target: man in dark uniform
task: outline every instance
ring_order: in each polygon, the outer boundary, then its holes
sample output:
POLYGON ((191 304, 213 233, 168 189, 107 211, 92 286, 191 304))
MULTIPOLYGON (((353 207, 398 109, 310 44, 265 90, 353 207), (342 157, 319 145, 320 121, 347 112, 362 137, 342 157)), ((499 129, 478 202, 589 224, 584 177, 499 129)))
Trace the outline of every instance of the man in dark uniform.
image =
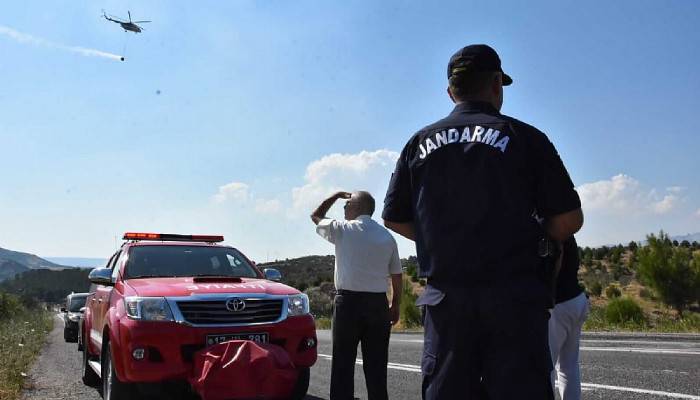
POLYGON ((448 94, 457 105, 447 117, 418 131, 408 142, 401 153, 386 196, 383 217, 388 228, 416 242, 421 277, 427 278, 426 291, 417 304, 426 305, 423 361, 423 398, 444 400, 482 398, 484 390, 489 399, 553 399, 550 375, 552 366, 547 342, 548 308, 552 307, 551 270, 545 260, 547 246, 540 246, 544 238, 563 242, 581 228, 583 221, 579 198, 572 182, 552 143, 538 129, 499 113, 503 99, 503 86, 512 84, 512 79, 502 71, 500 57, 487 45, 473 45, 460 49, 448 63, 448 94), (543 218, 541 226, 534 215, 543 218))

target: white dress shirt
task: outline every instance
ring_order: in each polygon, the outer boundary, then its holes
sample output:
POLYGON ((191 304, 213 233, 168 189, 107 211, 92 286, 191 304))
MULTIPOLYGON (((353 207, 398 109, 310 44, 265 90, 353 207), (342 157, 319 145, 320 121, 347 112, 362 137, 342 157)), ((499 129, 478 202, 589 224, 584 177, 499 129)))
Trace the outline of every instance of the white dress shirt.
POLYGON ((317 233, 322 237, 335 245, 335 266, 334 277, 336 289, 340 289, 365 292, 386 293, 388 288, 387 278, 391 274, 401 274, 402 270, 396 242, 387 229, 380 225, 368 215, 361 215, 354 220, 342 221, 327 218, 320 221, 317 226, 317 233))

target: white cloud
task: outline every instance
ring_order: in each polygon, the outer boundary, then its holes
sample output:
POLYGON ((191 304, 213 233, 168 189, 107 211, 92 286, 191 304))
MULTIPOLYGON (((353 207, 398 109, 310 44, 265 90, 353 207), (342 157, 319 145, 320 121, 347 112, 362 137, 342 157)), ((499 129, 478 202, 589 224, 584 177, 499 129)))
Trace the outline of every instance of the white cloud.
POLYGON ((222 203, 230 200, 233 201, 247 201, 249 197, 249 192, 248 194, 249 187, 247 184, 240 182, 232 182, 225 185, 219 187, 218 193, 213 196, 212 200, 217 203, 222 203))
POLYGON ((292 188, 292 205, 291 214, 309 213, 326 197, 331 193, 338 190, 366 190, 373 194, 376 198, 378 205, 382 202, 389 180, 399 154, 393 151, 383 149, 374 151, 364 151, 354 154, 341 154, 337 153, 325 156, 310 163, 306 169, 304 185, 292 188))
POLYGON ((264 199, 257 199, 255 203, 254 209, 256 213, 263 214, 276 214, 282 210, 282 204, 279 200, 275 199, 268 200, 264 199))
POLYGON ((682 199, 679 195, 686 188, 678 186, 674 186, 666 188, 667 193, 662 196, 658 194, 656 189, 646 187, 636 179, 624 174, 618 174, 609 179, 583 184, 577 188, 585 211, 599 212, 609 214, 627 215, 632 214, 665 214, 675 209, 682 199))
POLYGON ((640 183, 636 180, 624 174, 619 174, 608 180, 603 180, 595 182, 583 184, 577 188, 583 207, 587 210, 622 210, 629 209, 631 206, 640 202, 640 183))
POLYGON ((686 187, 680 186, 669 186, 671 187, 667 187, 666 190, 671 193, 680 193, 684 191, 685 191, 686 187))
POLYGON ((672 210, 677 204, 679 199, 678 196, 671 194, 667 195, 661 200, 652 204, 651 207, 654 212, 658 214, 665 214, 672 210))
POLYGON ((700 218, 700 208, 694 213, 695 215, 695 216, 700 218))

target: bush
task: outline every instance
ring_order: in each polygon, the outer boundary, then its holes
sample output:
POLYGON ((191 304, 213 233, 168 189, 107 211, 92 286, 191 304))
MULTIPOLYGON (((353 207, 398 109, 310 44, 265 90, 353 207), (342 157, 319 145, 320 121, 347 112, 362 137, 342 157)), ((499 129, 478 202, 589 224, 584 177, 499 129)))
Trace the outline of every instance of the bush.
POLYGON ((309 298, 310 308, 312 314, 316 317, 331 317, 333 310, 333 301, 331 296, 324 292, 318 287, 311 287, 313 288, 308 288, 305 292, 309 298))
POLYGON ((612 285, 607 286, 605 290, 605 296, 609 299, 617 298, 621 296, 621 292, 620 288, 616 285, 614 284, 610 284, 612 285))
POLYGON ((22 311, 23 307, 19 299, 15 296, 1 292, 0 293, 0 321, 11 318, 18 314, 22 311))
POLYGON ((655 298, 653 291, 645 287, 642 287, 639 292, 639 296, 642 298, 648 299, 650 300, 654 300, 655 298))
POLYGON ((419 281, 419 285, 423 287, 426 286, 427 283, 425 279, 420 279, 419 281))
POLYGON ((420 279, 416 276, 412 275, 410 277, 411 282, 418 282, 419 280, 420 279))
POLYGON ((588 285, 587 286, 587 290, 590 295, 595 296, 600 296, 602 292, 602 285, 599 280, 594 280, 588 285))
POLYGON ((331 318, 327 317, 318 317, 320 318, 315 318, 316 328, 317 329, 331 329, 332 325, 332 321, 331 318))
POLYGON ((615 298, 609 302, 605 310, 605 318, 608 323, 616 324, 631 323, 641 324, 646 322, 646 317, 640 306, 632 299, 628 297, 623 297, 619 298, 615 298))
POLYGON ((422 321, 420 311, 415 304, 417 297, 413 292, 412 285, 404 279, 402 294, 401 293, 400 317, 403 327, 408 328, 420 326, 422 321))

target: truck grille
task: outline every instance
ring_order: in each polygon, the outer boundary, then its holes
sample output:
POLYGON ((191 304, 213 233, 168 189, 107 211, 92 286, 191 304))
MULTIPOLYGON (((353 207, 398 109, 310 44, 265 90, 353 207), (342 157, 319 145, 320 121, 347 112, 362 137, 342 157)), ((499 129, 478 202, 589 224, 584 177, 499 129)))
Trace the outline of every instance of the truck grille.
POLYGON ((283 300, 279 299, 268 299, 244 298, 245 304, 245 308, 240 311, 230 311, 226 306, 226 300, 182 301, 177 301, 177 305, 185 320, 190 323, 199 325, 216 324, 243 324, 273 322, 279 319, 282 312, 283 300))

